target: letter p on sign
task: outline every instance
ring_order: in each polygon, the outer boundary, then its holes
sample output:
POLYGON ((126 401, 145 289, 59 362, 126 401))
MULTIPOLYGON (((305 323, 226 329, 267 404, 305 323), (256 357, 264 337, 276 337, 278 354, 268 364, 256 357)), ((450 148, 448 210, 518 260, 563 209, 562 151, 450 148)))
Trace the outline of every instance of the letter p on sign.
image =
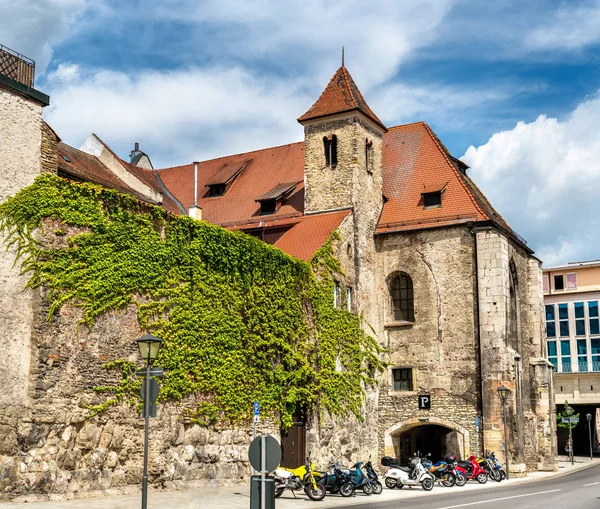
POLYGON ((431 399, 430 395, 420 395, 418 396, 419 400, 418 407, 420 409, 430 409, 431 403, 431 399))

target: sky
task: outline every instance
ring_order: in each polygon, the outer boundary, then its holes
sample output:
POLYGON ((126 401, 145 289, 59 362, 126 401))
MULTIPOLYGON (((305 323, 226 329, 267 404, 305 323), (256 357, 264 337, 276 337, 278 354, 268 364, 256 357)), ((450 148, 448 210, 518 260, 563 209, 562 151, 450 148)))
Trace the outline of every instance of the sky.
POLYGON ((451 152, 471 166, 469 173, 495 207, 548 266, 600 257, 599 219, 594 207, 600 176, 600 0, 389 0, 301 1, 275 0, 0 0, 0 43, 36 60, 36 88, 50 95, 51 103, 43 115, 64 141, 78 148, 93 131, 125 159, 137 140, 157 168, 299 141, 304 134, 296 119, 311 106, 341 63, 341 47, 345 46, 345 63, 372 109, 387 126, 424 120, 431 126, 451 152))

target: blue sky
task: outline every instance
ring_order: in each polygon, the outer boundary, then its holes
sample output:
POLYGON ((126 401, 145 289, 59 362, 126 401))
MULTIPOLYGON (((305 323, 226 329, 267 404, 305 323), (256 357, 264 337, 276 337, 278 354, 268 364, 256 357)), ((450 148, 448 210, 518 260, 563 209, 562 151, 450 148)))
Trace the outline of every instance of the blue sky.
POLYGON ((52 103, 44 115, 65 141, 77 147, 93 131, 125 157, 137 140, 159 168, 227 154, 302 140, 302 129, 294 120, 310 107, 340 63, 340 46, 346 46, 346 65, 374 111, 388 126, 419 120, 427 120, 453 154, 472 166, 470 173, 498 209, 548 265, 600 257, 595 191, 600 180, 600 0, 544 1, 391 0, 330 2, 319 1, 181 0, 30 0, 26 2, 0 0, 0 42, 37 60, 37 88, 50 94, 52 103))

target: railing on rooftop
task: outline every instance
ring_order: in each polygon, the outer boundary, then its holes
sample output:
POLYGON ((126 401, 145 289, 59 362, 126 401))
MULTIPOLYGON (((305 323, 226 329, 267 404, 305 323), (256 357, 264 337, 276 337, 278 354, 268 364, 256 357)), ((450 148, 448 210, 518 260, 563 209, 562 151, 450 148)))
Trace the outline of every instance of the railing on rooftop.
POLYGON ((35 62, 31 59, 13 50, 2 45, 0 45, 0 74, 6 75, 10 78, 27 86, 33 88, 34 84, 35 68, 35 62))

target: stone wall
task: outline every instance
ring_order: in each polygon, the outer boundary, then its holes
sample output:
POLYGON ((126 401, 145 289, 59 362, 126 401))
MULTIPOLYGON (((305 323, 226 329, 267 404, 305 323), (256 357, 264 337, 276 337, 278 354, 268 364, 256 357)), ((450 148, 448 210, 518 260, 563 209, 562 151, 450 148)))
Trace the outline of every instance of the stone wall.
POLYGON ((56 134, 50 126, 46 122, 42 122, 41 158, 41 172, 58 173, 57 148, 58 139, 56 134))
POLYGON ((484 438, 487 449, 498 451, 498 455, 504 462, 503 409, 497 390, 502 384, 511 391, 507 400, 507 425, 511 470, 516 474, 540 468, 553 470, 556 448, 552 445, 554 429, 550 389, 552 374, 548 364, 543 355, 541 273, 540 263, 521 246, 496 229, 484 228, 476 232, 478 273, 480 284, 479 292, 483 377, 484 438))
POLYGON ((463 454, 476 449, 475 417, 478 413, 479 390, 478 381, 478 353, 474 294, 473 237, 467 228, 457 227, 410 233, 380 236, 377 243, 377 290, 376 299, 379 303, 376 321, 376 329, 384 340, 390 366, 379 388, 378 431, 378 454, 395 455, 394 437, 404 430, 418 425, 437 422, 466 436, 465 444, 460 444, 463 454), (413 281, 415 324, 398 324, 393 321, 389 288, 389 277, 399 271, 407 273, 413 281), (394 392, 391 371, 395 367, 413 368, 413 392, 394 392), (418 394, 431 394, 431 410, 418 410, 418 394))
MULTIPOLYGON (((33 318, 36 301, 35 292, 24 289, 27 279, 13 268, 16 252, 12 247, 5 251, 6 245, 0 233, 0 242, 2 253, 0 260, 0 307, 3 311, 0 315, 0 342, 2 346, 0 364, 5 390, 0 393, 0 432, 2 436, 0 443, 0 455, 14 455, 19 450, 18 433, 28 420, 31 407, 29 396, 31 339, 33 331, 33 318)), ((40 153, 42 126, 42 106, 26 97, 0 87, 0 203, 15 194, 21 189, 31 184, 40 171, 40 153)))

